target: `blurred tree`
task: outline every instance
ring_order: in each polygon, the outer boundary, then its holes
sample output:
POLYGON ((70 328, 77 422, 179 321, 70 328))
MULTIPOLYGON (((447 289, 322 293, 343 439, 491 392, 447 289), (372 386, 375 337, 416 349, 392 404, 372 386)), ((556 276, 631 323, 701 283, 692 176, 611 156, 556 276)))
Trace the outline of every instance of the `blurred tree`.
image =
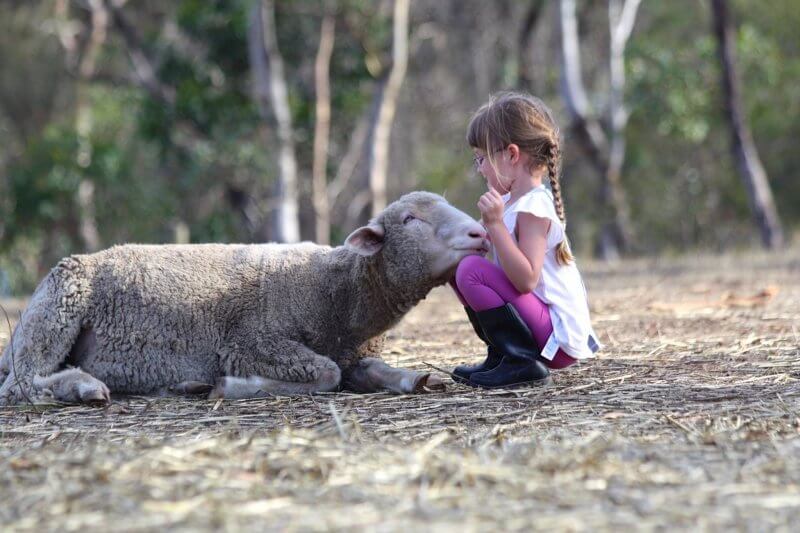
POLYGON ((760 159, 750 131, 741 101, 741 90, 736 67, 734 29, 727 0, 712 0, 714 31, 717 38, 721 70, 725 112, 730 123, 732 142, 731 146, 733 155, 737 162, 740 175, 745 186, 755 221, 759 228, 763 245, 768 248, 778 248, 783 246, 784 242, 782 226, 774 202, 768 178, 760 159))
POLYGON ((263 120, 267 120, 269 103, 271 105, 275 119, 279 148, 279 176, 273 189, 271 210, 275 215, 271 217, 270 232, 264 234, 265 240, 273 240, 279 242, 297 242, 300 238, 297 198, 298 194, 298 167, 295 151, 291 112, 289 105, 287 83, 284 72, 283 59, 278 48, 277 29, 275 22, 275 6, 271 0, 262 0, 253 4, 248 35, 248 45, 253 76, 253 91, 263 120))
MULTIPOLYGON (((93 156, 91 138, 93 120, 91 102, 89 92, 100 50, 106 39, 109 15, 101 0, 89 0, 88 4, 90 15, 87 29, 82 29, 81 33, 89 34, 83 40, 83 46, 79 46, 79 33, 74 29, 82 27, 81 23, 70 17, 68 0, 57 0, 55 4, 55 18, 60 39, 65 50, 66 68, 75 72, 76 77, 75 128, 79 143, 77 154, 77 165, 85 167, 89 165, 93 156)), ((91 252, 99 250, 101 245, 95 214, 95 184, 89 179, 84 178, 79 181, 76 199, 77 214, 80 234, 84 250, 91 252)))
POLYGON ((372 216, 375 216, 386 207, 386 177, 388 165, 388 153, 390 136, 396 110, 399 91, 407 70, 408 54, 408 24, 410 0, 394 0, 392 44, 392 61, 385 80, 381 80, 380 97, 372 129, 372 139, 369 162, 370 162, 369 179, 371 196, 372 216))
POLYGON ((328 198, 327 169, 330 129, 331 112, 330 97, 330 65, 335 37, 335 18, 331 8, 331 1, 325 1, 324 12, 319 35, 319 44, 314 66, 316 100, 315 109, 314 143, 312 169, 312 189, 311 193, 315 219, 315 241, 321 244, 330 244, 330 203, 328 198))
POLYGON ((541 17, 545 3, 544 0, 532 0, 524 14, 523 22, 518 35, 517 48, 517 71, 516 75, 517 79, 515 85, 522 87, 530 87, 533 83, 533 76, 530 69, 530 62, 525 58, 531 45, 531 38, 537 25, 541 17))
POLYGON ((601 178, 599 199, 605 220, 602 225, 597 244, 597 252, 603 259, 617 259, 620 253, 631 248, 633 237, 628 205, 621 178, 626 149, 625 132, 628 116, 624 103, 625 79, 624 52, 633 28, 640 0, 609 0, 608 11, 610 40, 609 57, 608 134, 604 129, 602 121, 595 116, 586 94, 582 78, 575 0, 561 0, 560 19, 562 33, 563 97, 572 119, 572 127, 601 178))

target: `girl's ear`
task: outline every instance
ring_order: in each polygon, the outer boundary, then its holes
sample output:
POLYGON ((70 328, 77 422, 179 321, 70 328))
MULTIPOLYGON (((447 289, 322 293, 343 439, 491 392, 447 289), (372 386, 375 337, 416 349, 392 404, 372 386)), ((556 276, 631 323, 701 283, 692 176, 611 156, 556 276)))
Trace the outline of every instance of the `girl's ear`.
POLYGON ((517 163, 520 158, 520 150, 518 145, 512 143, 508 145, 507 150, 509 157, 509 161, 512 163, 517 163))
POLYGON ((383 226, 379 223, 373 221, 367 226, 360 227, 352 232, 345 241, 344 246, 362 256, 371 256, 378 252, 383 247, 385 231, 383 226))

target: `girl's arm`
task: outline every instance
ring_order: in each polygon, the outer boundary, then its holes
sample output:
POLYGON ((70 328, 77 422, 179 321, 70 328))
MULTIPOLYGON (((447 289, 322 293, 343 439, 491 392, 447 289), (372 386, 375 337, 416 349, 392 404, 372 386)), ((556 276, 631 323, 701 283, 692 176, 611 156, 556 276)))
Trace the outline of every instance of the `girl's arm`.
POLYGON ((506 275, 518 291, 523 294, 531 292, 536 286, 539 280, 546 250, 546 238, 550 223, 549 219, 541 218, 529 213, 519 213, 517 219, 518 246, 501 220, 495 220, 487 224, 487 230, 490 235, 496 256, 506 275))

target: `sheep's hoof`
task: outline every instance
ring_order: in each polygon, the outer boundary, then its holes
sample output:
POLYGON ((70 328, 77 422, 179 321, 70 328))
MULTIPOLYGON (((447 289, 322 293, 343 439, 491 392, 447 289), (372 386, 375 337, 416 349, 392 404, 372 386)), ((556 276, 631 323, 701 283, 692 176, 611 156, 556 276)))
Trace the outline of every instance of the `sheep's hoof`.
POLYGON ((168 388, 170 392, 183 395, 191 395, 208 394, 214 390, 214 386, 207 383, 196 381, 184 381, 168 388))
POLYGON ((426 373, 421 375, 416 379, 413 390, 414 393, 421 393, 433 391, 442 391, 446 389, 444 381, 438 376, 428 373, 426 373))
POLYGON ((111 401, 110 392, 106 385, 98 380, 94 380, 97 382, 87 384, 80 386, 79 395, 81 402, 96 407, 107 405, 111 401))

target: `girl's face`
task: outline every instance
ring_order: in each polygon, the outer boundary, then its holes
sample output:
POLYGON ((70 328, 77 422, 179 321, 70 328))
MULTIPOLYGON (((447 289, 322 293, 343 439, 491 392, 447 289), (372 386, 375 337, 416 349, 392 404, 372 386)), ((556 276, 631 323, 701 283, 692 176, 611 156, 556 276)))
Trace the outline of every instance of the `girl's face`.
POLYGON ((505 149, 497 150, 493 155, 494 167, 485 150, 474 148, 474 164, 476 169, 486 180, 488 188, 494 189, 501 194, 506 194, 511 190, 512 181, 509 177, 508 166, 508 162, 505 156, 505 149))

